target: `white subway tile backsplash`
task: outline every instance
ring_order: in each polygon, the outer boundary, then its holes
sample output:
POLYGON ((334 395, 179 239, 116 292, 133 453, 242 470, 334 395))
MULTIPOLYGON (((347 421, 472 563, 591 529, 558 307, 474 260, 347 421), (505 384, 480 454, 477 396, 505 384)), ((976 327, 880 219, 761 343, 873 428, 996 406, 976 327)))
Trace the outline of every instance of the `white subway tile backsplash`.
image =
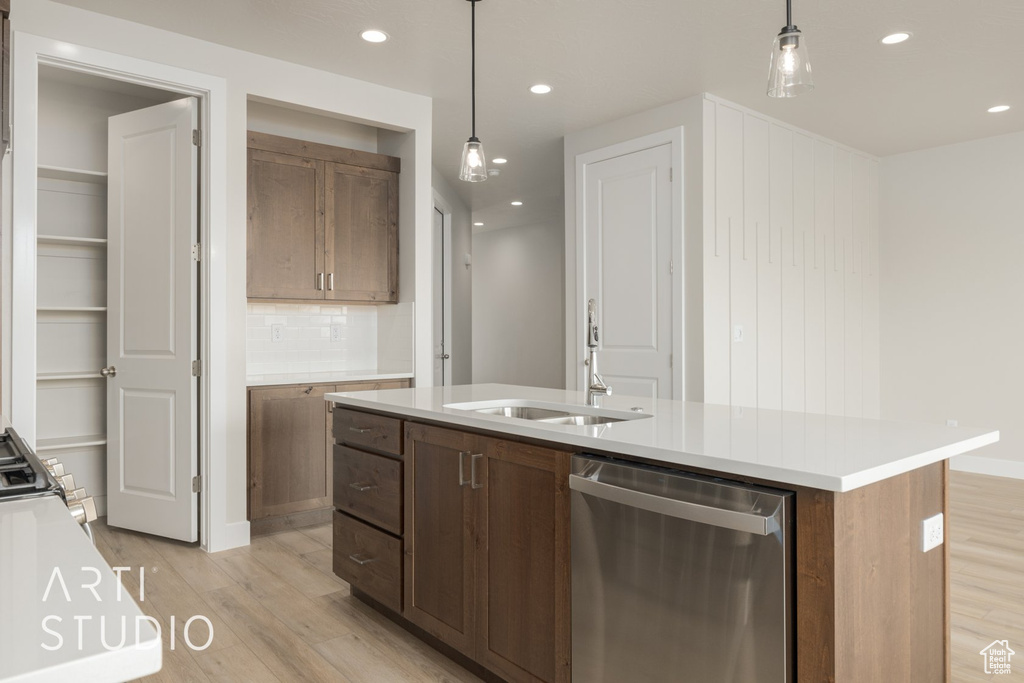
POLYGON ((297 304, 254 304, 247 307, 247 373, 251 375, 366 370, 387 367, 389 371, 412 371, 412 304, 380 306, 340 306, 297 304), (271 342, 271 325, 284 325, 284 339, 279 342, 271 342), (341 325, 340 341, 331 340, 331 325, 341 325), (380 339, 380 321, 384 321, 386 339, 380 339))

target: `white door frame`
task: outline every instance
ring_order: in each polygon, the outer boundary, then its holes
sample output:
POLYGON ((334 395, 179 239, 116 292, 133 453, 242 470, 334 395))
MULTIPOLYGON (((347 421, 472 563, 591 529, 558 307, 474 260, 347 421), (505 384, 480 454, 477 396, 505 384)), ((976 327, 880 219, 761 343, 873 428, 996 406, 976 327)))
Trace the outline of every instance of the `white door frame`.
MULTIPOLYGON (((446 387, 452 385, 452 367, 457 352, 455 348, 452 333, 452 207, 434 188, 433 193, 433 209, 440 211, 443 215, 443 266, 444 288, 443 319, 445 346, 445 351, 450 357, 444 365, 444 383, 446 387)), ((431 337, 431 343, 434 338, 432 330, 431 337)), ((432 231, 432 241, 434 236, 432 231)))
POLYGON ((672 277, 672 291, 673 331, 672 396, 674 400, 684 400, 685 394, 684 320, 686 316, 684 292, 684 196, 683 127, 676 127, 577 155, 575 159, 575 203, 576 207, 575 250, 576 280, 575 301, 567 301, 567 322, 575 320, 574 334, 567 334, 566 363, 568 388, 583 391, 586 383, 585 351, 586 335, 586 201, 586 168, 591 164, 667 144, 671 144, 672 182, 672 258, 674 265, 672 277), (574 375, 575 387, 571 384, 574 375))
POLYGON ((204 139, 199 151, 199 230, 201 245, 199 307, 199 354, 205 367, 199 381, 199 470, 203 484, 200 496, 200 545, 207 550, 237 545, 230 536, 224 507, 230 483, 224 458, 210 458, 210 452, 226 450, 226 408, 223 400, 214 400, 214 396, 223 397, 226 371, 208 360, 227 358, 223 345, 226 336, 228 300, 223 283, 223 264, 214 269, 213 262, 222 262, 226 248, 226 197, 214 196, 209 188, 226 186, 227 84, 222 78, 15 31, 13 56, 12 185, 12 302, 11 306, 12 356, 10 420, 33 448, 36 440, 36 302, 38 83, 39 65, 47 65, 193 96, 200 100, 200 126, 204 139), (220 281, 211 277, 219 271, 220 281))

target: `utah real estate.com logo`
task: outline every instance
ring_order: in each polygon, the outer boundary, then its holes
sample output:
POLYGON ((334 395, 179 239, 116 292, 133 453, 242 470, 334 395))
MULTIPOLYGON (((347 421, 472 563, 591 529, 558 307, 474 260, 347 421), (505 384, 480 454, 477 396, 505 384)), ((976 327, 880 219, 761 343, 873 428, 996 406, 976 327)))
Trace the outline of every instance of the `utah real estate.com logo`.
POLYGON ((996 640, 980 651, 980 653, 984 659, 984 674, 1011 674, 1011 659, 1015 652, 1010 648, 1007 640, 996 640))

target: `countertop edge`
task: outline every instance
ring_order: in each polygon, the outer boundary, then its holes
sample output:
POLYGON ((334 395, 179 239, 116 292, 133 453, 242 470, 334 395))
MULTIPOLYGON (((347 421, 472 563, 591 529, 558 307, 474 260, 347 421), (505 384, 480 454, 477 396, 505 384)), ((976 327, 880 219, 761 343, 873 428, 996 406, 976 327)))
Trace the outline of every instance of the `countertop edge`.
POLYGON ((315 378, 311 376, 318 373, 288 373, 269 375, 246 375, 246 388, 253 387, 279 386, 306 384, 333 384, 353 382, 384 381, 389 380, 414 379, 414 372, 398 372, 396 373, 372 373, 336 376, 332 378, 315 378))
POLYGON ((514 423, 504 418, 465 414, 455 410, 442 412, 406 406, 393 406, 342 392, 327 393, 324 399, 342 405, 403 417, 444 423, 577 447, 617 453, 650 461, 660 461, 671 467, 692 467, 737 476, 747 476, 784 485, 797 486, 839 493, 844 493, 945 460, 998 441, 1000 431, 994 430, 904 458, 898 461, 842 476, 816 474, 720 459, 710 456, 679 451, 666 451, 658 447, 608 441, 578 433, 556 431, 562 428, 554 426, 514 423), (672 460, 664 458, 662 454, 675 456, 672 460), (679 462, 680 455, 687 462, 679 462))

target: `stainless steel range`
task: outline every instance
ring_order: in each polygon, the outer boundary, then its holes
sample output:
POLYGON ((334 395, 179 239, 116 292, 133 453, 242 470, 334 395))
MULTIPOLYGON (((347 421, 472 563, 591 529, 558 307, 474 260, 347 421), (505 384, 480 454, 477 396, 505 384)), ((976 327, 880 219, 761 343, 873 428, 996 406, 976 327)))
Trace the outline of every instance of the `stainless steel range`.
POLYGON ((88 523, 96 519, 95 503, 84 488, 76 488, 73 477, 56 458, 39 459, 12 427, 8 426, 0 434, 0 502, 43 496, 59 496, 64 501, 73 517, 91 534, 88 523))

